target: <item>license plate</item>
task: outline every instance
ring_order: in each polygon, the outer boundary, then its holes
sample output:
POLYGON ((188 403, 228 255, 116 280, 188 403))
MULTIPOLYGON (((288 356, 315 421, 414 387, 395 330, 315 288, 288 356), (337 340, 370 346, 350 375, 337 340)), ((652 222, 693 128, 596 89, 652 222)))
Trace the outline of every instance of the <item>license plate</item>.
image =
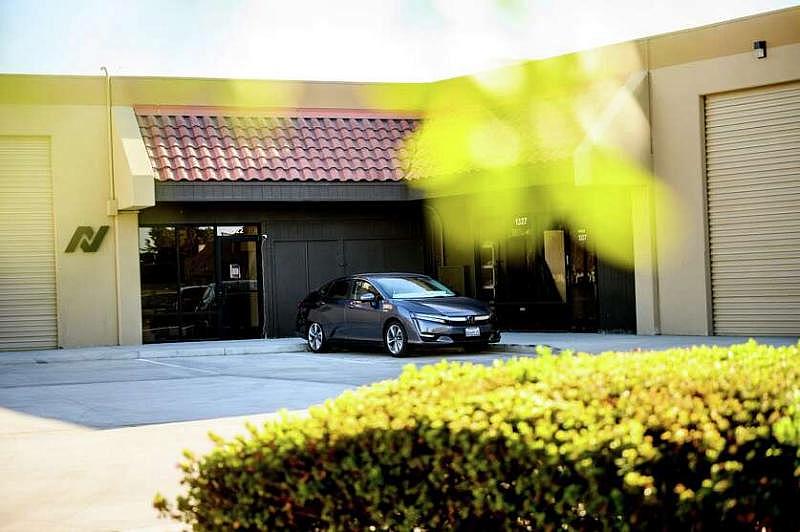
POLYGON ((480 336, 480 327, 474 326, 476 327, 466 327, 465 331, 465 335, 468 337, 473 337, 480 336))

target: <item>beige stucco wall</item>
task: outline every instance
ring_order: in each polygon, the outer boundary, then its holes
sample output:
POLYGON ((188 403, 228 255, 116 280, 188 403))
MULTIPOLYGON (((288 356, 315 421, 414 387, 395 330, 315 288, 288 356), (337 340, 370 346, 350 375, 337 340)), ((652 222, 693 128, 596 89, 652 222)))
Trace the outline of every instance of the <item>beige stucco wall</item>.
POLYGON ((114 178, 114 186, 116 193, 116 209, 121 210, 140 210, 155 205, 155 189, 154 185, 155 173, 145 147, 133 108, 129 106, 114 106, 111 113, 112 124, 114 178))
MULTIPOLYGON (((155 105, 172 106, 202 106, 236 108, 241 110, 266 109, 323 108, 395 110, 413 112, 423 108, 431 89, 431 84, 415 83, 372 83, 316 82, 147 77, 112 77, 112 101, 115 106, 155 105)), ((72 105, 104 105, 106 101, 103 88, 104 78, 100 76, 53 76, 0 74, 0 102, 22 104, 72 105)))
POLYGON ((102 106, 0 105, 0 135, 27 135, 44 136, 50 138, 54 201, 55 241, 58 323, 58 344, 64 347, 91 345, 112 345, 117 343, 116 288, 114 259, 116 246, 115 237, 115 218, 106 213, 110 185, 108 171, 106 114, 102 106), (108 224, 111 228, 97 253, 86 253, 80 250, 69 254, 64 251, 76 228, 86 224, 96 230, 100 226, 108 224))
POLYGON ((62 347, 105 345, 133 345, 141 343, 141 305, 138 250, 138 210, 154 204, 152 173, 138 130, 132 106, 141 104, 264 107, 378 107, 393 104, 410 111, 422 87, 414 84, 392 86, 372 84, 317 83, 147 78, 121 78, 112 80, 112 102, 114 162, 116 182, 115 197, 112 202, 108 147, 108 112, 104 77, 97 76, 50 76, 0 75, 0 135, 32 135, 50 138, 53 181, 58 327, 58 344, 62 347), (76 252, 67 254, 64 250, 78 226, 90 226, 96 230, 104 224, 111 227, 97 253, 76 252))
POLYGON ((762 14, 750 16, 740 19, 648 38, 649 58, 649 65, 652 70, 664 67, 739 54, 752 51, 752 43, 756 40, 766 40, 771 48, 797 43, 800 36, 800 6, 762 14))
POLYGON ((119 329, 119 335, 118 344, 123 345, 137 345, 142 343, 141 285, 140 276, 138 238, 138 211, 120 212, 116 217, 116 242, 119 242, 115 259, 118 293, 117 291, 118 305, 117 321, 119 329))
MULTIPOLYGON (((608 126, 608 130, 622 132, 614 142, 644 168, 652 170, 657 180, 656 187, 638 187, 632 191, 632 210, 636 295, 637 333, 642 334, 709 334, 711 330, 710 292, 705 204, 702 97, 706 94, 774 84, 800 78, 800 24, 800 7, 765 14, 642 40, 636 48, 649 75, 632 93, 633 100, 608 126), (631 111, 638 108, 650 122, 648 132, 631 130, 631 111), (768 59, 757 60, 752 57, 752 42, 766 39, 768 46, 768 59)), ((612 58, 626 50, 625 44, 599 49, 599 54, 612 58)), ((631 76, 636 74, 634 63, 619 62, 630 67, 631 76)))
MULTIPOLYGON (((625 108, 651 120, 651 128, 631 130, 625 111, 611 120, 606 130, 624 133, 616 140, 643 168, 652 169, 678 199, 673 212, 660 211, 656 189, 644 188, 633 192, 633 226, 638 332, 645 333, 707 334, 711 329, 705 217, 702 121, 702 95, 800 79, 800 7, 741 20, 606 48, 587 54, 606 68, 619 66, 620 86, 638 72, 649 69, 649 74, 630 91, 631 98, 625 108), (768 59, 755 61, 750 52, 753 39, 768 41, 768 59), (606 60, 627 54, 627 61, 606 60)), ((44 76, 0 75, 0 135, 44 135, 51 140, 55 214, 59 344, 63 346, 135 344, 141 341, 137 213, 109 210, 110 186, 105 83, 101 76, 44 76), (80 225, 112 226, 98 253, 63 253, 76 227, 80 225)), ((136 139, 131 105, 179 105, 254 108, 364 108, 421 112, 440 84, 322 83, 230 80, 144 78, 113 78, 112 93, 118 138, 136 139)), ((120 207, 134 209, 150 203, 147 170, 138 146, 125 153, 121 139, 116 151, 120 207)), ((445 249, 445 264, 470 264, 471 250, 445 249)))
POLYGON ((138 255, 138 209, 154 205, 154 179, 133 112, 129 106, 113 108, 114 166, 116 170, 115 190, 112 196, 109 149, 109 116, 103 78, 80 78, 81 92, 73 93, 67 91, 77 78, 21 76, 0 76, 0 135, 31 135, 47 137, 51 145, 51 168, 53 180, 58 337, 58 346, 65 347, 104 345, 133 345, 141 343, 140 285, 138 255), (104 224, 110 228, 97 252, 89 253, 79 248, 70 254, 64 251, 77 226, 91 226, 95 231, 104 224), (54 87, 60 81, 62 89, 47 97, 40 95, 34 98, 26 91, 37 77, 42 86, 54 87), (66 93, 75 101, 100 102, 69 106, 59 103, 66 93), (29 100, 36 103, 18 103, 29 100))
MULTIPOLYGON (((606 68, 614 68, 623 105, 614 108, 613 97, 608 100, 609 120, 600 126, 602 133, 611 133, 610 143, 620 148, 642 168, 656 174, 656 185, 632 189, 632 209, 637 328, 639 334, 710 334, 710 297, 704 182, 702 97, 707 94, 767 85, 800 79, 800 31, 800 7, 784 10, 594 50, 582 55, 606 68), (767 40, 768 56, 763 61, 752 58, 752 43, 756 40, 767 40), (640 82, 639 73, 648 73, 640 82)), ((576 160, 576 184, 592 184, 591 170, 584 175, 578 156, 576 160)), ((471 257, 454 256, 445 262, 470 263, 471 257)))
MULTIPOLYGON (((776 47, 769 47, 767 59, 757 60, 748 52, 653 69, 651 73, 652 99, 652 130, 655 173, 677 196, 676 212, 656 212, 658 252, 659 310, 662 334, 707 334, 711 332, 710 299, 703 149, 703 95, 774 84, 800 79, 800 43, 776 47)), ((753 36, 770 41, 770 27, 763 26, 753 36)), ((800 42, 800 26, 796 26, 796 38, 800 42)))
MULTIPOLYGON (((655 334, 659 332, 657 266, 654 232, 655 228, 653 212, 654 204, 652 176, 653 167, 650 131, 650 86, 647 66, 649 53, 645 42, 622 44, 603 48, 594 53, 607 64, 613 65, 617 68, 615 90, 608 98, 597 122, 585 140, 587 145, 594 140, 620 150, 628 161, 641 170, 643 178, 630 188, 631 210, 632 265, 634 273, 636 316, 636 333, 646 335, 655 334)), ((575 158, 576 185, 591 185, 594 181, 591 167, 585 168, 581 161, 580 146, 575 158)), ((614 176, 604 175, 603 180, 613 182, 614 176)))

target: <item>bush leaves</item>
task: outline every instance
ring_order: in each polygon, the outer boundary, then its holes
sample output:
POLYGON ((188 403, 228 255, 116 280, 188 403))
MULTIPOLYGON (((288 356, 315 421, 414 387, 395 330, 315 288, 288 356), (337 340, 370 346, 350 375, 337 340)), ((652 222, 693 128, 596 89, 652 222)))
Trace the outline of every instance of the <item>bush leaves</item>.
POLYGON ((772 347, 751 342, 731 347, 700 347, 648 353, 552 354, 542 349, 536 358, 520 358, 487 366, 444 362, 419 368, 408 365, 399 378, 345 393, 299 418, 285 416, 260 428, 248 426, 248 436, 225 440, 215 438, 216 449, 202 458, 186 453, 183 468, 186 493, 172 503, 159 496, 155 507, 197 530, 272 530, 286 528, 305 530, 541 530, 566 529, 585 530, 680 529, 773 530, 794 529, 800 519, 800 359, 797 346, 772 347))

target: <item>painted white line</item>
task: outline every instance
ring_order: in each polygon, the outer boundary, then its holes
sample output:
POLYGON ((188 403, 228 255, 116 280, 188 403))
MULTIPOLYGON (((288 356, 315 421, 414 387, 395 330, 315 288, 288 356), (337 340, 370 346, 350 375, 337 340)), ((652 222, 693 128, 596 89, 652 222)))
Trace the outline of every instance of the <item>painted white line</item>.
POLYGON ((215 371, 198 368, 189 367, 175 364, 166 363, 143 358, 139 358, 138 360, 151 364, 165 366, 175 368, 188 370, 201 372, 209 374, 219 374, 215 371))
POLYGON ((357 359, 345 358, 327 355, 316 355, 308 353, 293 353, 292 356, 301 356, 317 360, 328 361, 338 361, 351 363, 372 365, 383 362, 388 362, 390 361, 378 358, 374 360, 357 359))

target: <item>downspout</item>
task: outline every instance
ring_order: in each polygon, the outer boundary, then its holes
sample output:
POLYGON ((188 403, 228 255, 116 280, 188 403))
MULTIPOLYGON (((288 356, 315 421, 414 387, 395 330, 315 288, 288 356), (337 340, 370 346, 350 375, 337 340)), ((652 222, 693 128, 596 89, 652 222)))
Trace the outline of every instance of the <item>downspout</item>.
POLYGON ((116 334, 116 345, 121 345, 121 330, 122 330, 120 306, 120 279, 118 259, 118 251, 119 247, 118 242, 119 237, 117 212, 115 164, 113 148, 113 126, 112 103, 111 78, 107 68, 103 65, 100 70, 104 73, 105 81, 105 92, 107 127, 107 158, 110 170, 109 173, 109 198, 107 204, 107 215, 112 218, 113 232, 114 235, 112 255, 115 285, 117 327, 116 334))
POLYGON ((111 79, 107 68, 103 65, 100 70, 104 73, 105 81, 105 95, 107 119, 107 155, 110 168, 110 192, 109 199, 111 203, 109 205, 109 215, 116 215, 116 200, 115 177, 113 146, 113 132, 111 96, 111 79))
MULTIPOLYGON (((653 276, 654 322, 655 335, 661 335, 660 296, 659 265, 657 238, 657 232, 655 187, 650 186, 648 196, 649 202, 648 207, 650 215, 650 224, 652 265, 651 272, 653 276)), ((645 42, 646 67, 647 71, 648 121, 650 157, 650 171, 653 180, 658 179, 655 175, 655 162, 653 132, 653 100, 651 54, 651 39, 646 37, 645 42)))

